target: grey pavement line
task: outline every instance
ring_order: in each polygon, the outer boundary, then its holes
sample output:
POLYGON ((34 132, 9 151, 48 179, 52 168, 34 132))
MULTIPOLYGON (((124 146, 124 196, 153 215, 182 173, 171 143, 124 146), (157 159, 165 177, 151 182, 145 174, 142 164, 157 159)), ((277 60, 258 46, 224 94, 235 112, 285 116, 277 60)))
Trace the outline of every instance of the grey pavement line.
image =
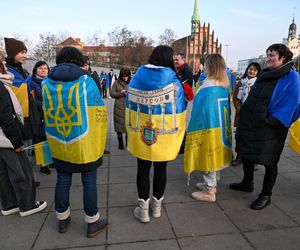
MULTIPOLYGON (((272 202, 272 205, 280 211, 294 222, 296 222, 294 223, 298 225, 294 227, 287 227, 290 228, 298 228, 300 225, 300 223, 299 223, 290 216, 279 207, 276 205, 277 204, 272 202)), ((277 228, 280 229, 282 228, 277 228)))
POLYGON ((41 232, 44 226, 49 215, 51 211, 51 209, 53 205, 54 202, 52 202, 51 207, 50 205, 48 212, 47 210, 47 215, 46 215, 42 224, 41 225, 35 238, 30 249, 33 249, 34 248, 38 238, 39 238, 41 232))
MULTIPOLYGON (((105 231, 105 249, 107 249, 108 235, 108 231, 107 227, 109 226, 110 219, 109 221, 109 193, 110 173, 111 153, 110 155, 109 153, 107 167, 108 168, 107 175, 106 193, 106 217, 108 221, 108 224, 105 231)), ((110 129, 108 134, 107 132, 107 134, 109 141, 108 139, 109 146, 108 144, 108 149, 110 152, 111 140, 111 136, 110 129)), ((108 128, 111 128, 112 119, 110 119, 109 119, 108 123, 108 128)), ((111 112, 111 110, 112 102, 110 102, 110 106, 109 107, 111 112)), ((111 118, 111 116, 109 117, 111 118)))

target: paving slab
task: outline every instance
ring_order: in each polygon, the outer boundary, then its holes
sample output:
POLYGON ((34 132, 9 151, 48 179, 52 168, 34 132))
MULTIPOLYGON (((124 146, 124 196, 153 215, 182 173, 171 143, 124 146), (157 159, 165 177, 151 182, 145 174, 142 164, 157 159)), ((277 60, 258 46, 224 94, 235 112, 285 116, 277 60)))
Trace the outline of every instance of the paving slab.
POLYGON ((300 228, 290 228, 286 229, 279 229, 261 232, 257 232, 245 233, 245 236, 248 238, 252 245, 254 245, 256 249, 261 250, 299 250, 300 248, 300 228))
POLYGON ((208 203, 196 201, 192 202, 169 204, 164 205, 166 209, 168 216, 170 219, 177 237, 191 236, 213 234, 221 234, 226 233, 237 232, 237 229, 220 208, 214 203, 208 203))
POLYGON ((278 228, 283 228, 296 227, 297 225, 293 220, 280 210, 271 204, 263 210, 253 210, 249 208, 250 203, 251 205, 252 200, 244 199, 233 199, 229 200, 219 200, 218 203, 233 223, 238 227, 241 232, 258 231, 270 230, 278 228))
POLYGON ((17 214, 8 216, 0 216, 1 233, 0 234, 0 250, 23 249, 30 249, 34 244, 35 240, 38 236, 40 231, 47 216, 47 213, 40 213, 25 217, 21 217, 17 214))
POLYGON ((158 241, 147 241, 134 243, 118 244, 108 245, 108 250, 138 250, 142 249, 145 250, 154 250, 152 249, 159 250, 173 249, 172 250, 180 249, 176 240, 160 240, 158 241))
POLYGON ((180 238, 179 241, 182 250, 193 250, 195 249, 208 250, 250 250, 254 249, 251 245, 245 238, 242 234, 225 234, 223 235, 214 235, 204 236, 192 237, 180 238))
POLYGON ((151 218, 151 223, 142 223, 137 220, 133 215, 134 207, 122 207, 118 208, 109 208, 109 221, 112 223, 108 229, 108 243, 110 244, 114 243, 131 242, 145 241, 154 240, 164 240, 171 239, 175 238, 170 222, 168 220, 167 216, 163 216, 159 219, 155 219, 151 218))
MULTIPOLYGON (((63 234, 58 233, 57 229, 58 223, 54 212, 49 213, 33 249, 47 249, 68 248, 72 248, 76 247, 83 248, 86 246, 105 245, 106 243, 106 229, 105 229, 92 239, 86 237, 87 224, 84 220, 84 215, 83 211, 71 211, 71 222, 69 228, 67 232, 63 234)), ((105 212, 101 217, 106 217, 105 212)))

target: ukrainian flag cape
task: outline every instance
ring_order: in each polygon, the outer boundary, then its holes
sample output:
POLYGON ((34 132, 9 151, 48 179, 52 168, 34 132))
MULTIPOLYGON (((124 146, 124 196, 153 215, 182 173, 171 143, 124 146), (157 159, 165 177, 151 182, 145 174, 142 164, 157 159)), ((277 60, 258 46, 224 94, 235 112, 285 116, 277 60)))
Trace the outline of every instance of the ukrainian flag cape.
POLYGON ((191 117, 187 132, 184 156, 184 173, 190 173, 196 170, 200 171, 209 172, 217 171, 228 166, 231 161, 232 155, 231 148, 232 144, 230 115, 229 94, 229 90, 220 86, 216 86, 214 81, 209 80, 205 80, 203 84, 195 95, 191 117))
POLYGON ((22 108, 24 118, 29 117, 29 109, 28 90, 29 92, 28 82, 30 78, 31 77, 25 78, 17 71, 12 68, 8 67, 7 70, 14 75, 13 84, 14 85, 10 86, 17 98, 22 108))
POLYGON ((127 149, 133 155, 141 159, 152 161, 167 161, 175 159, 178 154, 186 128, 186 109, 184 93, 181 83, 173 70, 167 67, 159 67, 152 65, 145 65, 140 68, 130 82, 126 102, 126 126, 128 137, 128 142, 127 149))
POLYGON ((300 119, 299 119, 293 123, 290 129, 290 139, 289 144, 290 148, 294 150, 296 153, 300 154, 300 119))
POLYGON ((98 88, 93 79, 87 75, 83 75, 79 79, 68 82, 60 82, 47 78, 42 82, 43 90, 43 106, 45 122, 45 128, 48 141, 52 156, 57 159, 77 164, 83 164, 93 162, 99 159, 103 154, 106 141, 106 126, 107 124, 106 109, 98 88))

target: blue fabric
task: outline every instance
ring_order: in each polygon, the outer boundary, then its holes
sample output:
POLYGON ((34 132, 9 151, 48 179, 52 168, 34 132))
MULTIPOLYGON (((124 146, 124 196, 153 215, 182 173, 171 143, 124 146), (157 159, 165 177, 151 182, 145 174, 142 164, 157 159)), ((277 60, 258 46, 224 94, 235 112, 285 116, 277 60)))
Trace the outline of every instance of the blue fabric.
MULTIPOLYGON (((90 171, 81 173, 81 177, 83 186, 83 201, 85 214, 89 216, 93 216, 98 213, 97 200, 97 184, 96 186, 97 178, 97 169, 90 171)), ((55 209, 58 213, 62 213, 66 211, 70 206, 69 197, 70 199, 70 188, 72 184, 72 173, 61 172, 57 172, 57 181, 55 189, 55 209)))
POLYGON ((29 88, 29 91, 33 90, 30 87, 30 83, 29 85, 31 78, 29 75, 27 78, 25 78, 18 72, 12 68, 9 67, 8 66, 7 71, 13 74, 14 75, 13 84, 14 86, 18 87, 23 83, 27 83, 29 88))
POLYGON ((226 107, 228 111, 230 111, 229 104, 229 93, 228 89, 220 86, 210 86, 212 87, 207 87, 199 90, 196 94, 194 100, 193 107, 191 115, 191 120, 189 124, 187 132, 189 132, 207 129, 217 128, 221 126, 220 121, 221 123, 219 112, 222 112, 222 107, 226 107))
POLYGON ((290 72, 279 80, 272 95, 272 97, 268 108, 267 115, 268 116, 270 115, 277 118, 285 127, 289 128, 293 122, 299 118, 300 112, 300 79, 299 75, 295 70, 291 70, 290 72))
POLYGON ((30 81, 28 85, 30 89, 34 91, 34 99, 40 113, 40 116, 43 112, 42 105, 43 100, 42 93, 42 87, 41 83, 43 79, 38 78, 33 76, 31 76, 30 79, 30 81))
POLYGON ((207 75, 207 74, 204 70, 200 75, 198 79, 199 82, 202 82, 206 79, 207 75))
MULTIPOLYGON (((177 94, 176 107, 176 113, 183 113, 186 109, 185 98, 183 89, 182 85, 175 72, 170 68, 166 67, 154 68, 143 66, 138 69, 138 70, 134 76, 129 83, 129 87, 141 90, 149 91, 154 90, 161 89, 174 82, 179 89, 177 94)), ((161 114, 161 107, 158 105, 153 105, 152 108, 152 114, 161 114)), ((171 103, 168 103, 165 108, 165 114, 172 114, 172 107, 171 103)), ((141 105, 140 111, 143 113, 148 113, 148 107, 145 105, 141 105)), ((129 107, 133 110, 137 111, 137 104, 133 104, 129 107)), ((128 98, 126 98, 126 105, 128 108, 128 98)))

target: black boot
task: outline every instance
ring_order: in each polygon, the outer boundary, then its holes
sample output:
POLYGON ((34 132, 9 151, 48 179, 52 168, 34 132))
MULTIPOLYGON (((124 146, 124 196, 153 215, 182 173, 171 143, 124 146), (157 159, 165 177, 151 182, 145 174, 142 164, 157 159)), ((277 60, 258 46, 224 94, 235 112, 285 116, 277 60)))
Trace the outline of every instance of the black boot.
POLYGON ((63 220, 59 220, 58 228, 58 232, 61 233, 66 233, 68 229, 71 219, 70 215, 67 219, 63 220))
POLYGON ((99 220, 93 223, 88 223, 87 233, 87 237, 90 238, 94 237, 95 236, 100 232, 106 227, 108 223, 107 219, 102 219, 104 220, 99 220))
POLYGON ((260 210, 264 208, 269 205, 270 205, 271 201, 271 197, 269 196, 258 195, 260 196, 251 204, 250 208, 256 210, 260 210))
POLYGON ((117 133, 118 142, 119 144, 119 148, 120 150, 124 150, 124 146, 123 141, 122 133, 117 133))
POLYGON ((229 185, 229 188, 233 190, 239 191, 248 192, 250 193, 254 191, 254 187, 253 183, 248 183, 250 184, 246 183, 241 182, 237 183, 233 183, 229 185))

